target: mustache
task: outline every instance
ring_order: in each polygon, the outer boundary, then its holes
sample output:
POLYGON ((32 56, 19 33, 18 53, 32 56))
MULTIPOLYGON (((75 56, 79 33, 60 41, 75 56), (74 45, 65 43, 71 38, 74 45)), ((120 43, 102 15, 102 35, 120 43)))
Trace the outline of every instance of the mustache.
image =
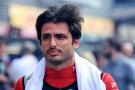
POLYGON ((59 49, 55 47, 51 47, 45 52, 49 53, 51 51, 55 51, 62 52, 61 49, 59 49))

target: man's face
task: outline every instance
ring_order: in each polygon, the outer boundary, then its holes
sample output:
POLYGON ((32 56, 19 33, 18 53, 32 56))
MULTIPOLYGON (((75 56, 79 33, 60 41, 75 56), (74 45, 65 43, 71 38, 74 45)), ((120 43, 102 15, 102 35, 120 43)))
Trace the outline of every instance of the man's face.
POLYGON ((41 30, 41 46, 44 54, 47 61, 48 62, 54 64, 58 64, 63 62, 68 61, 73 58, 73 55, 74 49, 78 47, 79 46, 79 42, 78 40, 74 40, 73 42, 71 34, 69 31, 68 25, 65 23, 47 23, 45 24, 44 24, 41 30))

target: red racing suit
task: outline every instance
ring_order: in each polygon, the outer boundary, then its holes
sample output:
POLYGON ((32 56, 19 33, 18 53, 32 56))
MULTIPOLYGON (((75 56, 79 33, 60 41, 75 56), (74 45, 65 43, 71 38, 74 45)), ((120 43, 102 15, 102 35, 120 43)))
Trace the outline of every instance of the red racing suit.
MULTIPOLYGON (((111 75, 107 73, 103 73, 101 77, 102 81, 104 82, 106 86, 106 90, 119 90, 117 85, 111 75)), ((17 83, 15 87, 15 90, 24 90, 24 86, 23 81, 24 78, 20 78, 17 83)))

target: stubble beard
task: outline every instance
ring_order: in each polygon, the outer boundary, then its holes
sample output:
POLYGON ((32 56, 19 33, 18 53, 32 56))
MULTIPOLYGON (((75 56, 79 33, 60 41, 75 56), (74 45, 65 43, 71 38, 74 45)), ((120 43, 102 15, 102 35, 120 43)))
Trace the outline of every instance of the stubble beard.
POLYGON ((65 54, 63 57, 59 58, 48 58, 48 56, 46 56, 46 59, 47 63, 55 67, 59 66, 67 62, 71 59, 72 59, 73 54, 72 56, 72 54, 67 54, 69 55, 65 54))

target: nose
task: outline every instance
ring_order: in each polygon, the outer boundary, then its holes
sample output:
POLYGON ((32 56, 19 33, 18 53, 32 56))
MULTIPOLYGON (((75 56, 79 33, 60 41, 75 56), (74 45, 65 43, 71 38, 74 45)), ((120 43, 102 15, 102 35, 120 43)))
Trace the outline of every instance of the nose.
POLYGON ((55 47, 56 45, 56 41, 54 37, 53 36, 50 40, 50 45, 51 47, 55 47))

